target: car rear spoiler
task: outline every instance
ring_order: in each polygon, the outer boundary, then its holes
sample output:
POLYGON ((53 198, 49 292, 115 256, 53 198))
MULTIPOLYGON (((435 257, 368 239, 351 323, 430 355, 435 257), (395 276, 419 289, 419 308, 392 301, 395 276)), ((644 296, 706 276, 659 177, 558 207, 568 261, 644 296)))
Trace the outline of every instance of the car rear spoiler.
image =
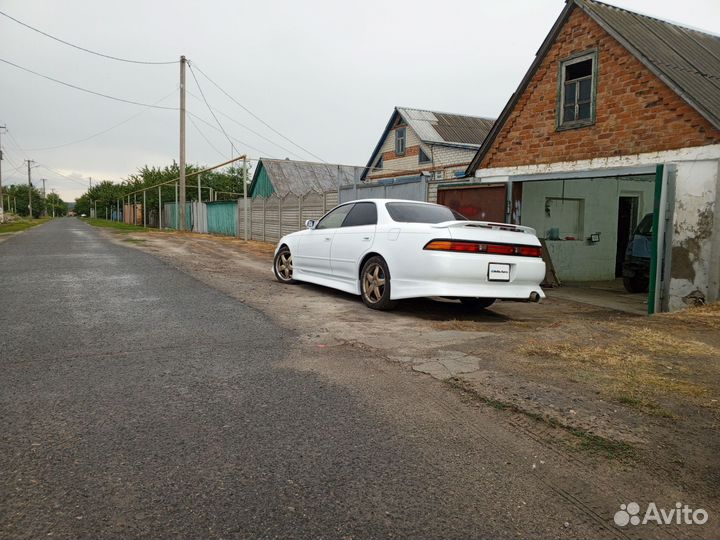
POLYGON ((513 232, 518 232, 530 234, 536 237, 536 230, 530 227, 518 225, 503 223, 480 221, 448 221, 430 225, 435 228, 483 228, 513 232))

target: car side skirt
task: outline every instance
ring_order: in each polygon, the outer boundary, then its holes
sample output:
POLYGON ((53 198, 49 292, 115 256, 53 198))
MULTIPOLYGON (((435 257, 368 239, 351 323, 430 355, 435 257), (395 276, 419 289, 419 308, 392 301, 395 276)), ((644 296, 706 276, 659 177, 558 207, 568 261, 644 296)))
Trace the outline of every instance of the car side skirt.
POLYGON ((336 289, 355 295, 360 295, 359 279, 351 282, 323 275, 320 275, 295 269, 293 272, 293 279, 299 281, 311 283, 336 289))

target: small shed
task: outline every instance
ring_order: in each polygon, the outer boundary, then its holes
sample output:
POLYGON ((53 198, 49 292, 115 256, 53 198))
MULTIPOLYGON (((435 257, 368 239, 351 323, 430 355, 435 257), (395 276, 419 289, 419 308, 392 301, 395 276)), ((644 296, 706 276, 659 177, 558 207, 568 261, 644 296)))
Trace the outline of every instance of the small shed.
POLYGON ((262 197, 268 197, 273 194, 283 197, 290 193, 301 196, 313 191, 318 192, 324 192, 336 189, 342 185, 358 183, 362 175, 363 167, 279 159, 261 158, 255 170, 249 190, 251 198, 262 197))

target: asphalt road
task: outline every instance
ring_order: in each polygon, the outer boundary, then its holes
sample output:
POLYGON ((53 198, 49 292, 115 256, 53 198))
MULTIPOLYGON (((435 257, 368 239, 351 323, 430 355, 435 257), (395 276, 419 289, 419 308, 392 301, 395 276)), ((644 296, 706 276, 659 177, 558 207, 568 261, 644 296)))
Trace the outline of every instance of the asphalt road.
MULTIPOLYGON (((562 489, 549 489, 547 479, 531 480, 530 462, 523 463, 521 476, 512 449, 523 445, 511 438, 503 441, 505 451, 492 445, 503 436, 483 431, 487 449, 468 444, 461 423, 437 415, 452 408, 441 402, 424 428, 410 418, 423 412, 410 411, 406 425, 385 419, 382 409, 348 389, 310 372, 282 367, 295 345, 294 336, 257 311, 145 253, 107 240, 96 229, 69 217, 52 221, 0 243, 0 537, 344 537, 472 538, 476 537, 613 535, 610 529, 582 516, 590 510, 574 508, 562 489), (432 425, 441 425, 445 431, 433 432, 432 425)), ((416 401, 404 389, 401 396, 411 408, 416 401)))

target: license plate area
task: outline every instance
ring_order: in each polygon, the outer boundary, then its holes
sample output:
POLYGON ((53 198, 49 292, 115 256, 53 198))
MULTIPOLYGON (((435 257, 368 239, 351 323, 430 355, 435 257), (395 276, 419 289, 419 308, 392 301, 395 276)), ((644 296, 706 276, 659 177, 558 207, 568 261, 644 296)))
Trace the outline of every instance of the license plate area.
POLYGON ((502 263, 489 263, 488 268, 488 281, 503 282, 510 282, 510 264, 502 263))

